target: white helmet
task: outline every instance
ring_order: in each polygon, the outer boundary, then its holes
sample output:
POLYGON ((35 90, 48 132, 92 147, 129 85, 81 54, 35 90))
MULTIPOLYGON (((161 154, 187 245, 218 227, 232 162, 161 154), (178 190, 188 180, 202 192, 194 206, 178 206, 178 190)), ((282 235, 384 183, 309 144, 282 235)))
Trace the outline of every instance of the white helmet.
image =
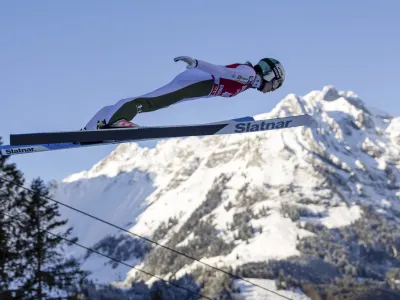
POLYGON ((264 83, 257 89, 262 90, 266 82, 272 82, 273 91, 280 87, 283 83, 285 79, 285 70, 282 64, 277 60, 273 58, 262 58, 254 67, 256 73, 260 75, 264 79, 264 83))

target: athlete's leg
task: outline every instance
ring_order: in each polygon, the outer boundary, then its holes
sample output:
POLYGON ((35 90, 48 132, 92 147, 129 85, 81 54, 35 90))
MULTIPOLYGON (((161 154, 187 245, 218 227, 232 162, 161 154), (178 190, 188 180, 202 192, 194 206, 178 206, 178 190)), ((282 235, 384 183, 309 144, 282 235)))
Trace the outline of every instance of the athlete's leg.
POLYGON ((94 117, 89 121, 85 127, 88 130, 93 130, 97 128, 97 122, 104 119, 107 124, 111 124, 120 119, 131 120, 139 113, 145 112, 149 112, 167 107, 180 101, 191 100, 201 97, 206 97, 210 94, 213 84, 212 77, 208 74, 198 70, 187 70, 177 76, 168 84, 154 91, 141 96, 123 99, 120 100, 114 105, 107 106, 98 111, 94 117))

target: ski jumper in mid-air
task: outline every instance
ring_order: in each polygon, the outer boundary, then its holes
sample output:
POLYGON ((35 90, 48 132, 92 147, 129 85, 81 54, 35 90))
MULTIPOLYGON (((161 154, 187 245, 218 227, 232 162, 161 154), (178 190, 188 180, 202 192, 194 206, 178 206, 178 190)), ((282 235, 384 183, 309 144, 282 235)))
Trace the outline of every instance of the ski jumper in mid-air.
POLYGON ((248 62, 244 64, 237 63, 225 66, 212 64, 204 61, 185 56, 174 58, 175 62, 180 61, 187 63, 187 70, 178 75, 168 84, 152 92, 136 97, 122 99, 113 105, 106 106, 99 110, 85 126, 83 130, 91 130, 126 127, 137 128, 142 127, 130 121, 139 113, 149 112, 164 108, 177 103, 196 99, 220 96, 221 97, 233 97, 246 90, 252 88, 264 93, 270 92, 279 88, 283 83, 285 79, 285 71, 282 65, 278 60, 271 58, 263 58, 254 66, 248 62))

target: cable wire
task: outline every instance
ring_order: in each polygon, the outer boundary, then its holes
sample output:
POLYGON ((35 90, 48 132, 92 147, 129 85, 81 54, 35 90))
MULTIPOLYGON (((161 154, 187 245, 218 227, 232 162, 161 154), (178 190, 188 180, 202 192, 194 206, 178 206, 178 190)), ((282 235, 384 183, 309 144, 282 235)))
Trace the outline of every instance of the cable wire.
MULTIPOLYGON (((236 279, 246 282, 254 286, 262 289, 269 292, 286 299, 293 300, 285 296, 274 291, 252 282, 244 278, 204 262, 203 262, 196 258, 190 256, 184 253, 169 247, 161 244, 148 238, 141 236, 119 226, 85 212, 66 204, 52 198, 48 196, 42 195, 41 196, 58 204, 80 213, 115 228, 147 241, 160 247, 168 250, 173 252, 177 254, 198 262, 208 267, 225 274, 236 279)), ((5 179, 0 176, 0 180, 13 184, 17 186, 30 192, 34 192, 28 188, 21 185, 15 183, 10 180, 5 179)))
MULTIPOLYGON (((144 273, 145 274, 156 278, 176 287, 187 291, 202 297, 206 299, 212 300, 212 298, 205 296, 198 292, 189 289, 179 285, 171 282, 151 273, 143 270, 119 260, 107 255, 103 254, 96 250, 80 244, 80 243, 72 241, 57 234, 55 234, 47 230, 40 228, 38 230, 62 239, 67 242, 78 246, 87 250, 95 253, 114 261, 118 263, 137 270, 144 273)), ((19 220, 17 217, 8 215, 7 213, 1 212, 0 213, 14 220, 19 220)))

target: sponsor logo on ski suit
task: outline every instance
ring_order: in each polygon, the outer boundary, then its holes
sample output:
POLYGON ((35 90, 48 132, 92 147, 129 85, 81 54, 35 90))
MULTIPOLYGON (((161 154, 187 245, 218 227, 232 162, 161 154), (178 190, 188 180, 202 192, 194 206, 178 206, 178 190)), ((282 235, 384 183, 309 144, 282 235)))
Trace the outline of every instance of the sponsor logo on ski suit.
MULTIPOLYGON (((253 76, 245 76, 242 72, 238 71, 238 75, 235 74, 232 79, 222 78, 216 78, 213 75, 214 83, 210 96, 232 97, 250 88, 255 80, 255 70, 253 76)), ((246 66, 250 68, 250 66, 242 64, 233 64, 225 66, 228 68, 232 68, 236 69, 239 66, 246 66)))

